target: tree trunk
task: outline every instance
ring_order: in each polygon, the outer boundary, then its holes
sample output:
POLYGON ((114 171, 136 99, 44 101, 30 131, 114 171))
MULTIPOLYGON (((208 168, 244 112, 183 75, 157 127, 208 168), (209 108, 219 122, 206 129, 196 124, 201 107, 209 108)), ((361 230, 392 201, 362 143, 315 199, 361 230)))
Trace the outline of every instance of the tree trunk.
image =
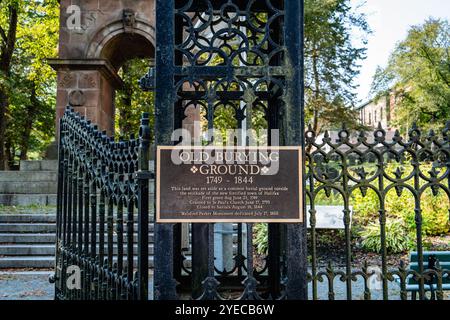
MULTIPOLYGON (((133 129, 129 119, 132 117, 131 105, 132 106, 133 89, 131 85, 126 81, 125 82, 124 86, 121 92, 121 104, 126 107, 121 109, 119 116, 119 129, 121 136, 125 137, 128 136, 133 129)), ((124 79, 126 79, 128 74, 130 71, 130 60, 124 64, 122 68, 123 74, 124 79)))
POLYGON ((24 123, 23 132, 22 130, 20 145, 20 160, 27 160, 31 134, 33 126, 37 113, 39 109, 39 102, 36 96, 36 88, 34 83, 31 83, 31 88, 30 105, 27 106, 27 117, 24 123))
POLYGON ((314 93, 313 116, 313 130, 318 136, 319 132, 319 127, 320 101, 320 81, 318 69, 318 53, 316 49, 314 48, 312 55, 312 67, 314 82, 314 93))
MULTIPOLYGON (((9 27, 7 35, 3 29, 1 29, 2 42, 0 56, 0 76, 8 78, 10 76, 11 68, 11 62, 16 42, 16 38, 18 18, 18 8, 13 5, 9 5, 9 27)), ((6 87, 2 86, 0 89, 0 170, 5 170, 6 164, 6 152, 5 147, 6 137, 5 137, 7 121, 7 115, 9 107, 9 102, 8 91, 6 87)))
POLYGON ((15 149, 14 149, 12 144, 11 139, 8 135, 6 138, 5 145, 5 162, 4 160, 5 166, 5 170, 10 170, 14 165, 14 161, 13 161, 15 153, 15 149))

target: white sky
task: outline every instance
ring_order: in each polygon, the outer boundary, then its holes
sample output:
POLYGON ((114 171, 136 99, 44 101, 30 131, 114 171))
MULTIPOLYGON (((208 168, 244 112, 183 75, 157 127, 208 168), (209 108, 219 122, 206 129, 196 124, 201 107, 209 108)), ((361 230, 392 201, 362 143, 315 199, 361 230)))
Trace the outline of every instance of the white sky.
MULTIPOLYGON (((360 84, 358 91, 359 99, 364 101, 368 99, 372 78, 378 65, 385 66, 392 51, 397 43, 406 37, 409 27, 413 25, 422 24, 428 17, 443 18, 450 19, 450 0, 366 0, 366 4, 361 10, 368 15, 368 21, 373 32, 369 37, 367 56, 366 60, 362 62, 361 74, 359 79, 355 82, 360 84)), ((359 4, 363 0, 351 0, 352 5, 359 4)))

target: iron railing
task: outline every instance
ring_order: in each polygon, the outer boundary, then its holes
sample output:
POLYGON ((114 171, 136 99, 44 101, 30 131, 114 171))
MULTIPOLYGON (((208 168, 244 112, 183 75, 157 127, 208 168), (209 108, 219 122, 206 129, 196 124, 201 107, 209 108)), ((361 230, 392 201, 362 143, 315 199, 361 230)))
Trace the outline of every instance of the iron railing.
POLYGON ((373 275, 366 260, 362 266, 356 267, 353 258, 351 219, 352 197, 359 191, 364 198, 369 192, 374 192, 378 201, 378 217, 380 229, 380 244, 382 295, 383 299, 395 298, 408 299, 408 284, 412 279, 418 286, 417 290, 412 290, 414 296, 414 291, 424 300, 426 291, 433 291, 438 299, 443 299, 442 282, 450 282, 449 270, 437 266, 432 269, 427 269, 428 265, 424 260, 423 232, 422 228, 423 220, 422 213, 424 209, 423 197, 426 192, 431 192, 433 196, 443 193, 448 204, 450 197, 450 121, 439 135, 433 131, 425 135, 415 125, 410 131, 407 139, 403 139, 397 131, 388 138, 388 132, 380 126, 370 135, 363 132, 356 135, 345 128, 332 135, 328 132, 318 138, 310 128, 306 133, 306 173, 307 187, 306 194, 308 199, 310 216, 309 248, 311 259, 309 279, 312 287, 311 298, 318 299, 318 287, 321 282, 326 281, 329 300, 337 297, 334 285, 336 279, 346 284, 343 299, 355 299, 354 284, 358 280, 362 282, 360 293, 365 299, 371 299, 369 280, 373 275), (417 251, 418 268, 410 269, 405 261, 398 261, 398 269, 390 269, 388 263, 386 225, 388 218, 387 197, 391 191, 399 197, 408 192, 414 199, 414 207, 408 209, 414 210, 415 232, 415 247, 417 251), (316 206, 318 195, 322 192, 328 196, 334 193, 341 199, 343 212, 345 247, 343 251, 345 256, 344 268, 336 268, 331 261, 325 266, 319 264, 318 260, 316 218, 316 206), (390 297, 389 283, 398 282, 400 296, 390 297), (434 283, 434 287, 428 284, 434 283))
POLYGON ((146 299, 148 294, 148 221, 149 181, 148 167, 149 139, 149 122, 148 115, 143 115, 139 140, 132 138, 128 141, 115 141, 95 126, 68 107, 60 122, 60 139, 57 214, 56 269, 55 279, 56 285, 56 299, 146 299))
MULTIPOLYGON (((214 224, 190 224, 189 244, 183 249, 183 226, 179 224, 150 224, 154 232, 154 299, 308 299, 306 284, 309 280, 309 299, 355 299, 358 292, 365 299, 376 298, 370 286, 372 275, 368 263, 359 265, 353 260, 354 252, 351 223, 351 207, 355 193, 360 192, 363 196, 374 192, 377 198, 380 233, 382 299, 393 298, 392 284, 399 288, 398 298, 407 299, 411 276, 417 282, 419 297, 424 300, 430 283, 435 283, 434 295, 439 299, 444 299, 443 283, 449 279, 449 271, 442 269, 438 263, 428 271, 424 261, 422 205, 424 192, 443 193, 450 197, 449 184, 450 174, 449 125, 439 135, 432 132, 425 136, 416 128, 412 129, 406 141, 397 133, 390 139, 387 132, 379 127, 372 136, 363 133, 355 136, 344 128, 334 137, 327 132, 322 138, 303 128, 303 71, 302 67, 303 1, 279 0, 158 0, 156 14, 157 45, 156 60, 155 143, 162 146, 174 144, 171 136, 175 129, 181 128, 188 112, 202 114, 209 129, 217 128, 216 119, 232 116, 231 126, 235 129, 262 127, 280 132, 280 140, 267 143, 305 147, 305 197, 309 201, 310 229, 307 233, 306 224, 268 224, 268 254, 260 264, 260 257, 254 254, 254 224, 236 224, 232 232, 235 239, 234 266, 229 270, 216 267, 214 245, 214 224), (417 271, 405 263, 395 270, 390 270, 387 248, 386 226, 388 218, 386 198, 391 192, 412 194, 414 201, 417 260, 417 271), (317 206, 319 194, 340 196, 343 213, 344 265, 337 265, 332 261, 323 265, 318 248, 317 206)), ((139 147, 137 140, 116 142, 69 109, 61 120, 58 205, 56 297, 62 299, 147 299, 148 275, 149 191, 152 175, 149 171, 149 126, 147 115, 142 121, 139 147), (81 289, 68 290, 66 281, 71 279, 67 272, 71 266, 79 267, 82 275, 81 289)))
MULTIPOLYGON (((310 217, 310 228, 308 232, 310 299, 372 299, 374 291, 370 286, 371 277, 379 276, 382 284, 380 299, 409 299, 411 277, 418 286, 416 292, 422 300, 430 297, 445 300, 444 284, 449 282, 450 269, 441 267, 438 260, 431 268, 424 257, 430 257, 423 247, 422 214, 422 195, 428 190, 435 196, 442 192, 446 200, 450 199, 450 121, 440 135, 431 132, 424 136, 419 129, 413 128, 405 141, 397 132, 388 140, 386 130, 379 128, 371 134, 362 133, 355 135, 344 128, 334 135, 326 133, 318 138, 310 129, 306 133, 306 193, 310 217), (406 261, 398 261, 398 268, 392 269, 386 245, 386 224, 389 214, 385 202, 389 192, 397 194, 409 193, 414 197, 416 234, 417 268, 410 268, 406 261), (368 262, 355 263, 351 222, 352 197, 358 191, 363 196, 373 191, 378 199, 381 250, 380 255, 381 274, 376 275, 370 270, 368 262), (322 231, 316 228, 317 200, 320 193, 339 195, 342 200, 344 235, 343 265, 330 260, 327 264, 319 258, 317 237, 322 231)), ((153 216, 149 218, 149 188, 153 175, 148 171, 149 137, 148 115, 143 116, 139 140, 116 142, 69 108, 61 120, 57 224, 56 299, 146 299, 148 295, 148 261, 149 257, 148 226, 152 227, 153 216), (77 267, 81 272, 80 288, 69 287, 77 267)), ((209 273, 197 299, 224 299, 229 298, 252 299, 282 299, 286 297, 283 281, 273 283, 268 271, 271 255, 267 256, 263 265, 254 263, 254 249, 253 224, 235 224, 233 230, 235 238, 234 267, 229 270, 221 270, 215 265, 214 234, 209 230, 208 266, 209 273)), ((192 291, 192 266, 195 261, 188 261, 193 248, 192 240, 180 258, 183 267, 178 278, 180 290, 178 297, 191 297, 192 291)), ((276 260, 280 261, 279 276, 281 280, 286 278, 286 251, 281 251, 276 260)), ((279 242, 285 236, 281 227, 279 242)), ((182 225, 173 225, 175 230, 182 225)))

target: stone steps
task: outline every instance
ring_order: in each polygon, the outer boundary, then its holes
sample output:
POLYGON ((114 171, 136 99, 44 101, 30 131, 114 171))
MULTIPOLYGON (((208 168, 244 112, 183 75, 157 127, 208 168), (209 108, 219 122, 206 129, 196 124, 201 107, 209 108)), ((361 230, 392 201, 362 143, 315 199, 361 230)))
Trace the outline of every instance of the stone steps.
POLYGON ((0 183, 0 194, 24 194, 28 195, 33 194, 33 195, 40 194, 48 195, 49 194, 57 194, 57 184, 53 181, 38 181, 40 182, 32 181, 4 181, 0 183))
POLYGON ((33 171, 57 171, 58 165, 58 161, 56 160, 28 160, 26 161, 21 161, 20 164, 20 171, 24 171, 28 172, 33 171))
MULTIPOLYGON (((53 256, 55 253, 55 244, 36 244, 32 245, 28 244, 2 244, 0 247, 0 256, 53 256)), ((154 254, 154 248, 153 244, 149 244, 149 254, 154 254)), ((136 254, 138 253, 138 247, 136 243, 133 247, 133 253, 136 254)), ((114 246, 113 251, 114 254, 117 254, 118 250, 117 246, 114 246)), ((126 244, 124 244, 124 252, 126 255, 126 244)), ((98 253, 99 246, 96 246, 98 253)), ((105 246, 105 252, 108 250, 105 246)))
POLYGON ((0 223, 55 223, 56 221, 56 215, 54 214, 0 214, 0 223))
POLYGON ((56 206, 57 202, 57 197, 56 193, 54 194, 0 194, 0 205, 9 206, 29 206, 33 205, 46 206, 56 206))
POLYGON ((54 160, 43 160, 39 161, 21 161, 20 166, 20 171, 0 171, 0 205, 11 206, 23 206, 38 205, 43 206, 56 205, 56 200, 58 173, 57 174, 58 161, 54 160))
MULTIPOLYGON (((0 214, 0 269, 22 269, 37 268, 52 269, 54 266, 55 242, 56 238, 56 216, 53 208, 46 214, 42 214, 26 213, 32 209, 22 211, 23 213, 0 214)), ((149 252, 152 256, 154 251, 153 243, 153 224, 149 224, 149 252)), ((137 228, 137 223, 134 224, 135 232, 133 236, 134 246, 133 245, 135 255, 138 250, 137 242, 138 236, 136 232, 137 228)), ((124 229, 123 241, 124 247, 124 251, 126 254, 126 229, 124 229)), ((118 249, 115 244, 112 251, 117 255, 118 249)), ((97 253, 99 246, 99 237, 97 234, 97 253)), ((114 242, 117 243, 117 233, 114 236, 114 242)), ((107 245, 105 242, 105 254, 107 251, 107 245)), ((152 267, 153 261, 151 257, 150 262, 152 267)), ((106 234, 104 238, 106 240, 106 234)))
POLYGON ((55 223, 0 223, 0 234, 3 233, 56 233, 56 227, 55 223))
MULTIPOLYGON (((55 266, 55 258, 52 256, 22 256, 20 257, 12 257, 0 258, 0 269, 29 269, 33 268, 38 269, 53 269, 55 266)), ((154 265, 153 260, 153 256, 149 256, 149 268, 153 268, 154 265)), ((189 268, 191 260, 189 256, 184 264, 189 268)), ((137 257, 134 257, 134 262, 137 263, 137 257)), ((125 259, 124 264, 125 266, 125 259)))
POLYGON ((57 171, 34 171, 36 172, 30 171, 3 171, 0 175, 0 182, 11 182, 15 181, 20 182, 52 182, 57 181, 58 175, 57 171))

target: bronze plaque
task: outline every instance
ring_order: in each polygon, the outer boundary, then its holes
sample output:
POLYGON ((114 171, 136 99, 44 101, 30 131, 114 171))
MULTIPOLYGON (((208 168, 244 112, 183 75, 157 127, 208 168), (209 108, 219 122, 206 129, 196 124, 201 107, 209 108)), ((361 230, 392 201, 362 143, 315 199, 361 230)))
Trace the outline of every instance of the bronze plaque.
POLYGON ((268 222, 303 223, 302 172, 302 154, 301 147, 266 147, 262 149, 255 147, 162 147, 157 147, 156 198, 156 218, 159 223, 180 223, 184 222, 199 223, 232 222, 268 222))

